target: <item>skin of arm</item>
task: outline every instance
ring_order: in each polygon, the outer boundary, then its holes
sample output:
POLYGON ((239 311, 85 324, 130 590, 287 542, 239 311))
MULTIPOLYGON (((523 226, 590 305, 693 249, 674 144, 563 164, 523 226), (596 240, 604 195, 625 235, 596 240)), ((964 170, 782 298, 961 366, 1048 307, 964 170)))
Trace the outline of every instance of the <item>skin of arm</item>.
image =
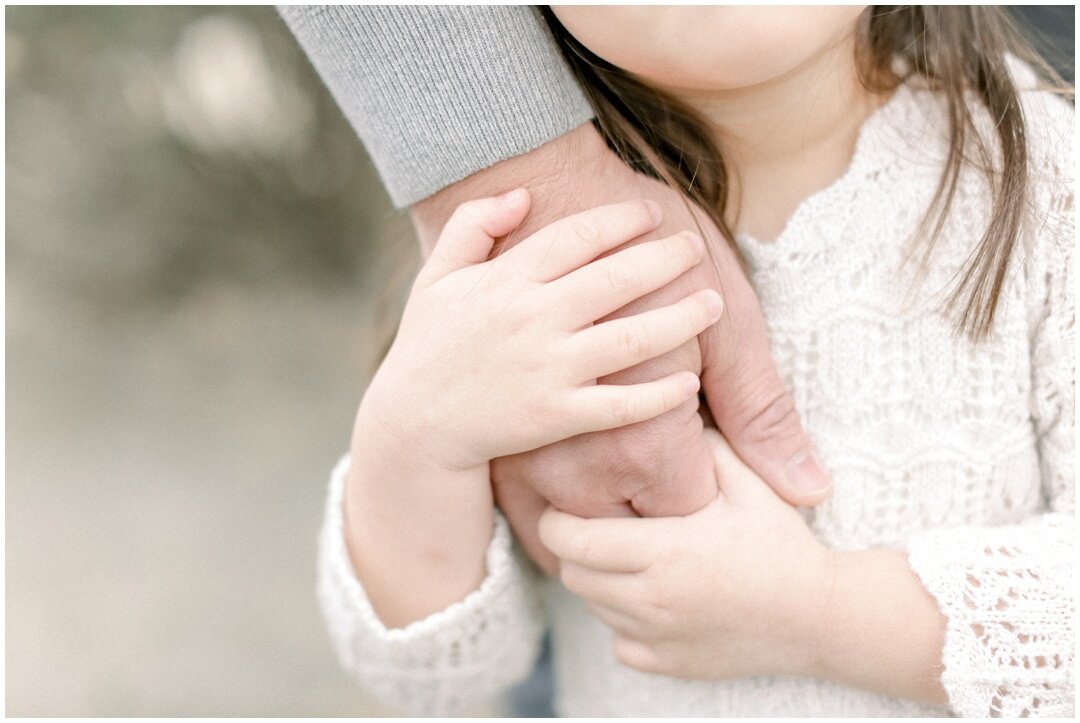
POLYGON ((614 653, 620 662, 643 671, 685 678, 713 680, 761 675, 807 675, 887 695, 935 704, 947 702, 940 679, 946 620, 908 565, 905 553, 882 549, 846 552, 829 551, 815 538, 800 515, 782 500, 712 431, 707 432, 717 461, 714 479, 721 492, 704 510, 683 518, 645 519, 583 519, 549 508, 541 518, 542 541, 560 558, 560 576, 566 587, 586 600, 591 612, 615 630, 614 653))
POLYGON ((494 511, 488 464, 461 471, 431 466, 417 460, 413 449, 401 446, 405 440, 377 422, 382 415, 377 404, 366 398, 358 413, 351 447, 353 461, 348 474, 344 503, 346 543, 353 566, 377 615, 388 628, 402 627, 445 608, 477 589, 485 576, 484 552, 491 539, 494 511))
POLYGON ((897 550, 873 549, 869 550, 831 553, 831 583, 822 615, 822 633, 817 640, 818 655, 811 673, 817 677, 891 696, 939 705, 948 703, 941 680, 946 621, 933 598, 928 594, 908 564, 906 554, 897 550))
MULTIPOLYGON (((424 255, 431 252, 443 223, 457 203, 519 185, 528 188, 534 199, 533 210, 520 228, 503 241, 508 248, 536 228, 592 205, 642 197, 656 200, 664 210, 665 221, 655 233, 643 235, 633 243, 685 229, 701 229, 715 263, 703 263, 670 284, 618 311, 613 318, 669 303, 696 289, 713 288, 725 298, 725 316, 705 334, 658 358, 605 378, 608 383, 634 383, 686 370, 701 375, 703 391, 716 420, 739 453, 790 503, 813 506, 829 495, 829 481, 817 464, 790 398, 772 363, 762 316, 756 298, 735 257, 713 225, 701 214, 694 214, 678 192, 632 171, 608 147, 589 123, 529 153, 502 162, 469 177, 412 206, 412 215, 424 255)), ((640 424, 575 437, 543 448, 494 460, 492 471, 496 498, 527 552, 549 573, 554 573, 554 560, 537 538, 536 522, 547 503, 582 516, 683 515, 703 508, 716 494, 706 482, 711 466, 710 455, 703 441, 698 399, 692 399, 667 414, 640 424)))
POLYGON ((528 211, 529 194, 519 189, 502 196, 475 200, 460 207, 446 225, 439 244, 416 279, 395 341, 364 395, 355 422, 344 500, 346 543, 355 571, 377 615, 387 626, 400 627, 440 611, 477 589, 485 575, 484 553, 491 539, 494 509, 488 470, 490 459, 543 446, 567 437, 630 424, 659 415, 697 395, 699 380, 686 370, 636 385, 596 384, 597 378, 671 350, 715 323, 723 311, 719 295, 710 290, 693 293, 675 303, 634 316, 596 325, 596 320, 667 283, 701 261, 705 251, 703 240, 685 232, 591 261, 660 224, 661 212, 656 204, 641 200, 595 208, 538 231, 506 254, 487 260, 495 240, 515 228, 528 211), (588 229, 604 229, 584 241, 588 229))

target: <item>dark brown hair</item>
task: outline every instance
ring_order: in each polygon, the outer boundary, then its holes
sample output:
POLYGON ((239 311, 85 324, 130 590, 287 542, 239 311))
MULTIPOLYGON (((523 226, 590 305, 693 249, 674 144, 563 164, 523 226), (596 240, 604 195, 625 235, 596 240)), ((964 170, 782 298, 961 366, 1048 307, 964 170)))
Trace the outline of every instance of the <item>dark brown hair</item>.
MULTIPOLYGON (((886 93, 903 83, 917 78, 945 98, 950 128, 949 154, 931 205, 924 216, 916 238, 926 238, 919 263, 924 271, 956 192, 964 163, 974 163, 987 173, 992 193, 992 212, 988 226, 946 300, 944 310, 955 317, 957 330, 979 340, 989 336, 1028 206, 1028 152, 1025 123, 1016 86, 1007 69, 1006 52, 1024 60, 1041 73, 1049 88, 1065 89, 1059 77, 1022 38, 1002 8, 986 6, 871 6, 860 16, 855 57, 861 83, 871 92, 886 93), (967 94, 971 93, 997 121, 998 148, 990 150, 975 128, 967 94), (908 71, 901 77, 894 70, 897 57, 908 71)), ((696 112, 672 96, 651 87, 591 52, 566 30, 548 7, 541 10, 562 52, 580 82, 596 114, 595 123, 610 147, 635 170, 668 183, 707 213, 734 248, 734 236, 725 219, 729 197, 728 169, 707 123, 696 112)))

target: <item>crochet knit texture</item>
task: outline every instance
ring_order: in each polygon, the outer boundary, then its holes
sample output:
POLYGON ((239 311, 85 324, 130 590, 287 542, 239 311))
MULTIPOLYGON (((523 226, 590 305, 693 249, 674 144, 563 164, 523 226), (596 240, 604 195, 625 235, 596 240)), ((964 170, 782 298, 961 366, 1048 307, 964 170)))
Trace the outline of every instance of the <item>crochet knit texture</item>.
MULTIPOLYGON (((542 581, 513 544, 505 521, 497 515, 483 585, 464 600, 403 629, 388 630, 375 615, 348 561, 342 524, 342 487, 347 455, 333 473, 320 542, 318 595, 339 660, 373 695, 412 712, 438 716, 471 709, 528 674, 545 624, 553 630, 558 711, 565 715, 659 715, 1068 716, 1073 714, 1074 362, 1072 107, 1061 99, 1030 89, 1021 94, 1031 147, 1032 214, 1002 297, 993 336, 978 344, 958 335, 940 308, 991 217, 991 193, 983 172, 965 167, 951 209, 924 276, 904 260, 938 184, 948 146, 947 115, 936 95, 904 85, 863 124, 850 167, 840 179, 803 202, 775 242, 739 239, 764 311, 775 359, 834 484, 833 496, 806 517, 821 542, 839 551, 881 547, 907 550, 911 566, 948 620, 942 676, 949 707, 925 706, 809 678, 778 676, 712 682, 680 680, 641 673, 618 664, 611 651, 611 632, 555 581, 542 581)), ((990 119, 981 113, 977 126, 994 148, 990 119)), ((1029 88, 1035 79, 1019 67, 1016 79, 1029 88)))

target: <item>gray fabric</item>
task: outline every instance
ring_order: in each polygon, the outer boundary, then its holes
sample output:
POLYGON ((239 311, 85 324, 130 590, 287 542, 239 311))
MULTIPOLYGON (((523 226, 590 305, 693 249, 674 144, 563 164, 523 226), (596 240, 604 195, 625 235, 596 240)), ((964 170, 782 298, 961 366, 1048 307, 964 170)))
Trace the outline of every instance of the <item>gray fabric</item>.
POLYGON ((366 146, 396 206, 406 206, 496 162, 528 152, 588 121, 593 112, 554 44, 536 8, 524 6, 278 6, 279 11, 366 146))

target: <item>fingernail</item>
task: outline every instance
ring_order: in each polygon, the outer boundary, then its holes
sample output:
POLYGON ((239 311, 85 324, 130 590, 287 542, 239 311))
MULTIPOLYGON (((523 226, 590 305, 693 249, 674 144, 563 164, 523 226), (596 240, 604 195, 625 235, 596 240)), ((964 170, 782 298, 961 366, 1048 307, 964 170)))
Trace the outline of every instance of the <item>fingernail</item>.
POLYGON ((703 297, 705 306, 710 315, 710 317, 714 322, 719 319, 722 314, 723 308, 723 302, 721 297, 716 291, 709 289, 704 292, 703 297))
POLYGON ((828 489, 831 484, 831 480, 815 454, 805 452, 798 455, 789 462, 785 471, 788 484, 797 493, 809 496, 818 494, 828 489))
POLYGON ((699 256, 704 254, 705 246, 703 239, 698 234, 691 232, 684 233, 691 243, 691 244, 699 256))
POLYGON ((517 188, 498 196, 497 199, 500 203, 507 204, 511 204, 519 200, 520 195, 525 192, 523 188, 517 188))
POLYGON ((659 225, 663 218, 663 214, 662 209, 658 203, 652 200, 645 200, 645 204, 648 209, 654 223, 654 224, 659 225))
POLYGON ((686 395, 691 395, 697 393, 700 385, 698 377, 691 373, 682 376, 682 381, 686 395))

